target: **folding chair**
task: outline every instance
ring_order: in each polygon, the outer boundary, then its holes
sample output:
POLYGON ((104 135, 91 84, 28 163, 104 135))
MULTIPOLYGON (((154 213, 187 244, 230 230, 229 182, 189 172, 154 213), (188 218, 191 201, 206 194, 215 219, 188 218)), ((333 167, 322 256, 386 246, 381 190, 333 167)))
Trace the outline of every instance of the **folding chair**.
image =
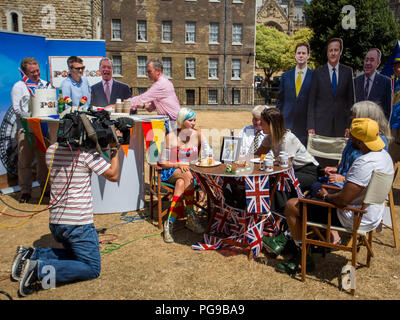
MULTIPOLYGON (((366 232, 359 229, 362 217, 365 212, 366 204, 384 204, 387 198, 393 182, 394 174, 386 174, 378 171, 374 171, 369 184, 367 188, 365 197, 361 208, 350 207, 348 206, 340 209, 349 210, 353 212, 353 229, 347 229, 343 227, 331 225, 331 219, 332 209, 337 207, 331 203, 303 198, 298 200, 303 203, 302 218, 302 242, 301 279, 305 282, 306 268, 306 259, 307 245, 313 245, 352 252, 352 260, 351 264, 355 271, 357 260, 357 254, 361 246, 365 246, 367 250, 367 259, 366 266, 370 267, 370 261, 373 256, 372 245, 372 235, 373 231, 366 232), (324 224, 308 221, 307 214, 307 204, 315 205, 328 208, 328 223, 324 224), (335 230, 352 234, 352 241, 350 246, 348 246, 330 243, 330 234, 331 230, 335 230), (308 226, 317 231, 319 240, 307 237, 310 235, 307 232, 308 226), (326 235, 324 236, 320 233, 318 229, 326 229, 326 235)), ((355 289, 351 289, 352 296, 355 292, 355 289)))
POLYGON ((162 230, 162 218, 167 214, 169 209, 162 210, 162 201, 168 199, 168 201, 171 201, 174 191, 174 185, 166 182, 161 182, 161 172, 162 168, 156 163, 152 163, 148 162, 149 166, 149 175, 150 197, 150 216, 152 220, 154 216, 154 197, 156 197, 158 205, 158 228, 162 230), (166 193, 162 194, 164 189, 166 193))
MULTIPOLYGON (((397 225, 394 208, 393 186, 393 185, 392 183, 392 186, 389 192, 388 202, 386 200, 385 205, 390 208, 391 222, 391 226, 385 225, 387 224, 382 223, 385 227, 391 230, 392 230, 394 241, 394 245, 396 249, 399 247, 398 233, 397 229, 397 225)), ((393 183, 394 183, 395 180, 398 172, 399 167, 398 163, 395 163, 394 168, 394 176, 393 183)))
POLYGON ((328 159, 336 160, 340 161, 342 156, 343 149, 345 148, 348 138, 342 137, 330 137, 313 134, 309 134, 308 139, 307 146, 307 150, 312 156, 328 159))

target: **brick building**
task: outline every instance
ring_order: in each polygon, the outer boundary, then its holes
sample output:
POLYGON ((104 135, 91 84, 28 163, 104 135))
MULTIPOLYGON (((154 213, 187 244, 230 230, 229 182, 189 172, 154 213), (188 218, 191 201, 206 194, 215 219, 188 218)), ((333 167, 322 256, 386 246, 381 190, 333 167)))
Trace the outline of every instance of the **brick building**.
POLYGON ((225 104, 253 104, 253 86, 255 39, 255 0, 135 0, 110 0, 104 2, 104 36, 107 54, 114 62, 114 75, 131 86, 135 95, 147 89, 151 83, 147 78, 145 64, 148 59, 158 57, 163 59, 164 73, 174 84, 180 102, 184 105, 225 104))
POLYGON ((10 31, 29 33, 41 35, 51 38, 70 39, 102 39, 102 0, 76 0, 72 1, 56 0, 36 0, 32 1, 18 0, 0 0, 0 29, 10 31))

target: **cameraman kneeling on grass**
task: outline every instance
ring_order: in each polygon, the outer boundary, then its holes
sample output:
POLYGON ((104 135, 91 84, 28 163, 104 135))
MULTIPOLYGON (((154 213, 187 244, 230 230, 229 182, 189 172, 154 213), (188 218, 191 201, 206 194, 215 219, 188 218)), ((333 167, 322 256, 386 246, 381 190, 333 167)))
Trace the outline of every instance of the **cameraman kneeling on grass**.
POLYGON ((40 281, 54 271, 55 283, 62 283, 87 280, 96 278, 100 275, 101 265, 101 259, 98 238, 93 219, 93 201, 91 189, 91 172, 101 175, 110 181, 115 182, 119 179, 119 164, 117 142, 110 143, 111 148, 110 163, 106 162, 96 150, 86 151, 76 150, 56 144, 51 145, 46 151, 46 164, 51 169, 50 180, 51 185, 50 208, 50 229, 56 241, 60 242, 65 247, 62 249, 18 246, 12 265, 12 278, 19 281, 19 292, 23 297, 35 292, 35 283, 40 281))

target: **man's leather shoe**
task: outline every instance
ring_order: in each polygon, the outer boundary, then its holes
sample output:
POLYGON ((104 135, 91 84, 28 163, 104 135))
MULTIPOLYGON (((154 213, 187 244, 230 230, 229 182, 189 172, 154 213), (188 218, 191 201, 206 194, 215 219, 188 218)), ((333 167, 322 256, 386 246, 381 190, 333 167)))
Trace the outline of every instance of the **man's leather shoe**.
POLYGON ((20 198, 19 201, 21 203, 25 203, 29 202, 30 198, 31 200, 31 195, 28 193, 23 193, 20 198))
POLYGON ((275 237, 263 237, 263 245, 266 250, 270 253, 275 253, 278 257, 283 250, 286 245, 287 241, 287 239, 283 233, 282 233, 275 237))

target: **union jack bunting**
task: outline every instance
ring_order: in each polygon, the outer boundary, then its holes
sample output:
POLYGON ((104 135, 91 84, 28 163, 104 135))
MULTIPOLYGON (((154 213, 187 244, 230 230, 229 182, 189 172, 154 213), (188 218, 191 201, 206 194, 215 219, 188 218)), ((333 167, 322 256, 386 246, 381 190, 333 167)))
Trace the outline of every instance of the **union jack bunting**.
POLYGON ((218 176, 206 175, 208 184, 209 184, 210 188, 214 194, 217 200, 221 200, 223 197, 223 188, 222 190, 223 182, 224 182, 223 178, 218 176))
POLYGON ((264 220, 262 220, 247 230, 245 235, 246 235, 249 244, 251 249, 253 252, 253 256, 254 258, 258 257, 261 251, 262 247, 263 232, 264 224, 264 220))
POLYGON ((270 212, 269 181, 269 175, 262 175, 260 176, 254 176, 244 177, 245 183, 247 210, 248 213, 263 213, 270 212))
POLYGON ((299 181, 296 176, 294 171, 293 166, 291 169, 287 171, 287 175, 289 178, 296 191, 299 198, 304 198, 304 194, 302 193, 299 181))
POLYGON ((279 191, 286 191, 290 192, 291 191, 290 184, 291 183, 295 189, 299 198, 304 198, 304 194, 302 193, 299 181, 296 176, 293 168, 288 169, 290 170, 281 173, 278 178, 277 189, 279 191))
POLYGON ((29 92, 32 97, 36 96, 35 95, 35 90, 37 86, 37 84, 31 81, 27 75, 19 68, 19 71, 21 75, 22 79, 22 80, 26 85, 29 92))

